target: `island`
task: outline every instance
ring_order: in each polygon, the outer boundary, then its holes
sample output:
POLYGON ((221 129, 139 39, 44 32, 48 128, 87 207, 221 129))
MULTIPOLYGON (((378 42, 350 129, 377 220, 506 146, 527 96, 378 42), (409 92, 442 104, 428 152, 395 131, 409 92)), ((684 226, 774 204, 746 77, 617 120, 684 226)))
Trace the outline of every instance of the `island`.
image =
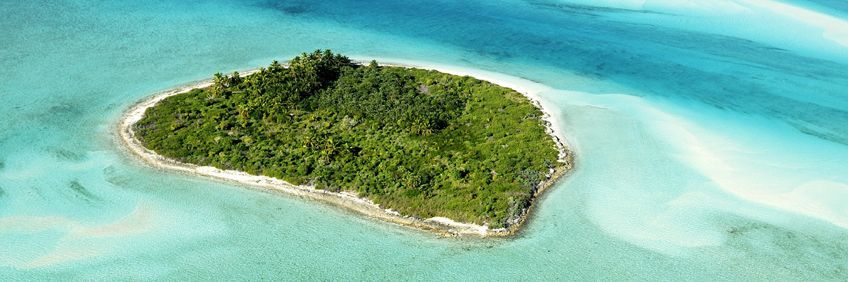
POLYGON ((514 90, 475 78, 410 67, 357 62, 327 50, 298 55, 286 64, 276 62, 248 74, 214 75, 213 80, 159 94, 133 106, 120 124, 121 138, 134 154, 158 167, 205 175, 271 189, 335 204, 383 220, 453 235, 507 236, 515 233, 526 219, 536 199, 572 166, 571 154, 554 134, 539 103, 514 90))

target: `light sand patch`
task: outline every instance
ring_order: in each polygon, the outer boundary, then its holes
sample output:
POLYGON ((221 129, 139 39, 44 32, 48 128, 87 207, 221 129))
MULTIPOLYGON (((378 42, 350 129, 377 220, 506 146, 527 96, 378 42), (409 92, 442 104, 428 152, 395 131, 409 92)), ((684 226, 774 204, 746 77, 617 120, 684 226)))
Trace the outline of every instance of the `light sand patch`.
POLYGON ((89 240, 95 238, 104 238, 108 237, 121 239, 150 232, 154 229, 154 219, 153 208, 147 203, 139 203, 133 211, 127 215, 114 221, 103 224, 90 224, 64 217, 54 216, 13 216, 0 218, 0 233, 6 232, 21 233, 33 233, 53 231, 65 233, 56 243, 54 248, 48 252, 26 262, 19 262, 15 260, 3 259, 4 263, 11 266, 25 269, 42 267, 82 260, 106 254, 115 246, 107 242, 100 242, 92 245, 89 240))
POLYGON ((146 203, 139 203, 136 207, 130 214, 112 223, 96 226, 87 227, 83 226, 78 226, 72 229, 67 239, 99 237, 120 237, 140 234, 148 232, 153 229, 153 224, 154 216, 152 207, 146 203))
POLYGON ((819 28, 823 30, 822 35, 824 38, 846 47, 848 47, 848 21, 843 20, 832 16, 807 9, 776 1, 766 0, 747 0, 747 2, 760 8, 791 19, 819 28))

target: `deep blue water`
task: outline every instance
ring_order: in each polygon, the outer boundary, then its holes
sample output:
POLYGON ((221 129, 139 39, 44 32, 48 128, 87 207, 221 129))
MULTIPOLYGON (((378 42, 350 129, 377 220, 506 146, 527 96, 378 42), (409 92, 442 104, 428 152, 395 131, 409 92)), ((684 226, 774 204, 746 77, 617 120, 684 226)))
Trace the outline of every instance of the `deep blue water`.
POLYGON ((516 279, 669 280, 848 280, 848 51, 845 1, 790 1, 791 12, 770 1, 425 1, 81 1, 3 1, 0 7, 0 109, 0 261, 0 278, 107 279, 254 279, 276 277, 297 280, 360 279, 377 280, 516 279), (115 122, 129 105, 156 92, 223 72, 252 68, 319 48, 328 48, 354 56, 448 66, 542 89, 539 95, 578 156, 578 169, 544 197, 527 231, 515 240, 445 239, 370 220, 307 201, 148 168, 123 152, 114 139, 115 122))

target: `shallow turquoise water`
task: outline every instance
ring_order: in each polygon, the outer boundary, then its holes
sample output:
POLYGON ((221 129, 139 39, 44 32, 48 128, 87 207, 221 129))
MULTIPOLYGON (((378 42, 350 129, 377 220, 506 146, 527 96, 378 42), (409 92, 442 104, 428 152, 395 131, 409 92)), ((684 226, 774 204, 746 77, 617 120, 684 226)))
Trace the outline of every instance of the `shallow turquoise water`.
POLYGON ((0 126, 0 279, 254 279, 278 277, 300 280, 356 279, 379 280, 512 279, 659 280, 847 280, 848 276, 848 49, 844 43, 845 5, 831 1, 793 1, 790 12, 771 1, 466 1, 325 1, 5 1, 0 4, 0 111, 4 119, 0 126), (549 86, 540 95, 578 155, 578 170, 545 196, 526 232, 514 240, 445 239, 366 219, 315 203, 148 168, 123 153, 114 139, 115 122, 125 108, 151 93, 210 76, 214 72, 251 68, 317 48, 330 48, 350 55, 423 62, 505 74, 515 84, 549 86))

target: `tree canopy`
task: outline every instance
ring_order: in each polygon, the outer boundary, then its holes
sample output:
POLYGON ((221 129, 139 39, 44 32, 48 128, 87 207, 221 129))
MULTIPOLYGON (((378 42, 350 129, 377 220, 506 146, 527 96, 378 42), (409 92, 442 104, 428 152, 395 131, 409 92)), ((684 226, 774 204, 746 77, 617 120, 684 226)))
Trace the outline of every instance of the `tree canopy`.
POLYGON ((556 143, 546 134, 541 112, 525 97, 513 90, 473 78, 411 68, 355 64, 348 58, 326 50, 296 56, 285 66, 276 61, 249 76, 215 74, 212 86, 169 97, 147 110, 144 117, 134 125, 135 134, 145 146, 164 156, 184 162, 279 178, 294 184, 309 184, 318 189, 354 191, 382 206, 404 214, 424 218, 439 216, 496 227, 507 227, 529 206, 538 185, 559 164, 556 143))

